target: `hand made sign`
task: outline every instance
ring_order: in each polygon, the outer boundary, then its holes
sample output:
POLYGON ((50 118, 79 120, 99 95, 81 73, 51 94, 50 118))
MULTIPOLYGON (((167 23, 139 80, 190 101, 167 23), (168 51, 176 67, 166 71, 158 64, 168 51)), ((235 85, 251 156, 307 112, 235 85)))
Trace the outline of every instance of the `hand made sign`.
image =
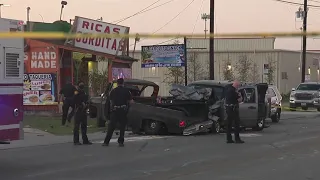
POLYGON ((58 49, 54 46, 50 44, 39 41, 33 40, 29 40, 28 43, 30 47, 28 52, 25 53, 25 58, 27 62, 26 64, 28 67, 28 71, 34 73, 56 73, 58 69, 59 65, 59 58, 58 49))

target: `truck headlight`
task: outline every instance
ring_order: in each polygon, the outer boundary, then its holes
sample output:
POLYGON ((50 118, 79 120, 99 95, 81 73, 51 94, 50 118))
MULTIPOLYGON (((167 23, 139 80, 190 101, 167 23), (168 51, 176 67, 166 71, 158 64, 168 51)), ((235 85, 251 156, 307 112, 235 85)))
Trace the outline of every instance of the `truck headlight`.
POLYGON ((290 97, 294 98, 295 97, 295 93, 291 93, 290 96, 290 97))

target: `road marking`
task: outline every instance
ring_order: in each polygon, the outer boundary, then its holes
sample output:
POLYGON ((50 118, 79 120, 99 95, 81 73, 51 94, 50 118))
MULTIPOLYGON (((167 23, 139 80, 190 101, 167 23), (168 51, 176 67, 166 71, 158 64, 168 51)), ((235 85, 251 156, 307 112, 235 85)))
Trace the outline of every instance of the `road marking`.
MULTIPOLYGON (((125 142, 133 142, 147 140, 161 139, 170 138, 174 136, 137 136, 135 137, 131 137, 125 138, 125 142)), ((115 139, 111 139, 110 142, 111 143, 115 143, 117 142, 117 138, 113 138, 115 139)), ((104 142, 102 141, 97 141, 95 142, 94 143, 102 144, 104 142)))
POLYGON ((248 138, 252 137, 256 137, 263 136, 261 134, 247 133, 243 134, 240 134, 241 137, 248 137, 248 138))
MULTIPOLYGON (((240 133, 240 137, 250 138, 254 137, 258 137, 262 136, 262 134, 248 133, 240 133)), ((226 133, 222 133, 220 134, 226 135, 226 133)))

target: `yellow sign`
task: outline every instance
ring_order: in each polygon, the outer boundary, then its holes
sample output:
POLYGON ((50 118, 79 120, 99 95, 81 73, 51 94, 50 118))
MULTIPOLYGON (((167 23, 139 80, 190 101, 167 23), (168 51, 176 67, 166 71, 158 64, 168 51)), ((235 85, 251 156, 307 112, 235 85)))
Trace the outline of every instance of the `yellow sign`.
POLYGON ((72 58, 75 60, 82 60, 84 58, 92 58, 92 54, 88 54, 77 52, 73 52, 72 54, 72 58))
POLYGON ((118 86, 117 83, 113 83, 113 85, 112 89, 116 88, 118 86))

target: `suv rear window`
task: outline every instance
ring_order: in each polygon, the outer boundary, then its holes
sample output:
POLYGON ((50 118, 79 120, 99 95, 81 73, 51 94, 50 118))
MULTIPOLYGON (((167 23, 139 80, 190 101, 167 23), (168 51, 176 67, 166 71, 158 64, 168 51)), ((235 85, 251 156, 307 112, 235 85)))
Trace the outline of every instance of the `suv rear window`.
POLYGON ((297 90, 303 90, 316 91, 320 89, 320 84, 300 84, 297 88, 297 90))

